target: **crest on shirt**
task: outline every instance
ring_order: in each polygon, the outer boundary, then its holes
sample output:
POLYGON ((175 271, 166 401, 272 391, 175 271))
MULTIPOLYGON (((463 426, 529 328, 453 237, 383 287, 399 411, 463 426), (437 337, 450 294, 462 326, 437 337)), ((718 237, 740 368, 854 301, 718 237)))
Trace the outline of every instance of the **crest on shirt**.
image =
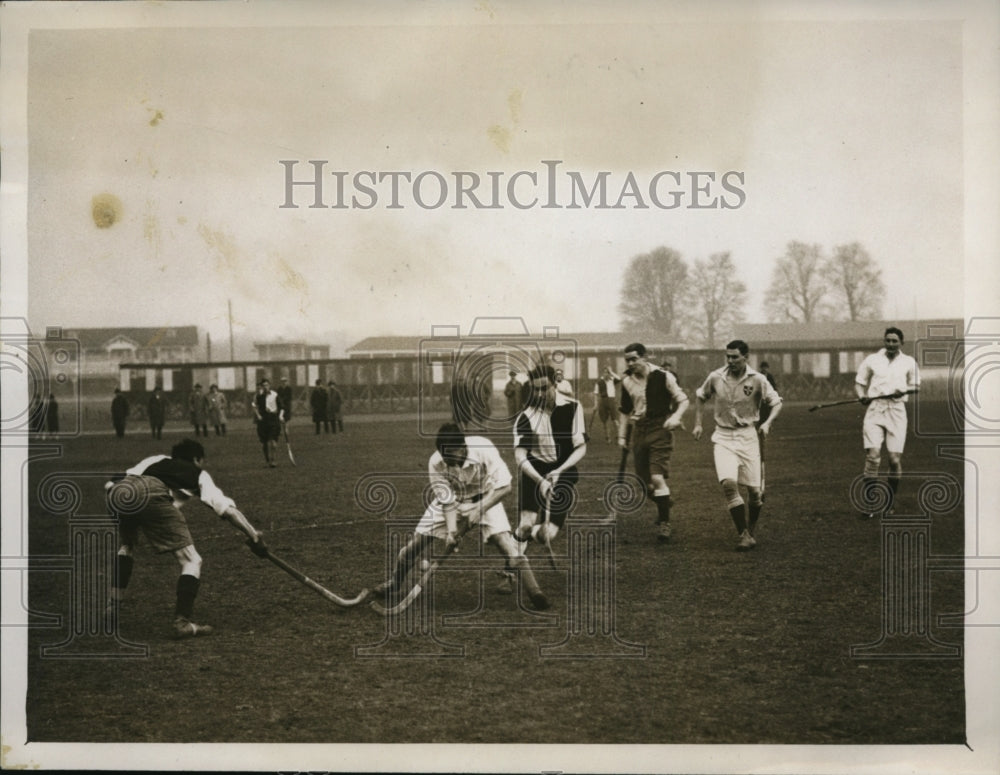
POLYGON ((750 384, 744 384, 743 389, 744 395, 749 397, 753 391, 753 386, 750 384))

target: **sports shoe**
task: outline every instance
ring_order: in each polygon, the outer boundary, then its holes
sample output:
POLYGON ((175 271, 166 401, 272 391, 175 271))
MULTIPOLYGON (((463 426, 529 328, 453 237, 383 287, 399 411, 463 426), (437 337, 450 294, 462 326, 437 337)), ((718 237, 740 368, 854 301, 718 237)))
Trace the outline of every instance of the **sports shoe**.
POLYGON ((177 617, 174 621, 174 629, 176 638, 182 638, 211 635, 214 629, 209 625, 200 625, 192 622, 182 617, 177 617))
POLYGON ((495 589, 496 594, 509 595, 514 593, 514 578, 512 575, 504 574, 495 589))
POLYGON ((540 590, 530 594, 530 599, 533 607, 537 610, 546 610, 550 608, 550 604, 546 596, 540 590))
POLYGON ((672 533, 671 523, 667 522, 659 522, 657 530, 658 530, 657 541, 661 543, 669 543, 671 539, 672 533))
POLYGON ((754 547, 756 542, 750 534, 748 530, 744 530, 740 535, 737 543, 736 550, 741 552, 750 550, 754 547))

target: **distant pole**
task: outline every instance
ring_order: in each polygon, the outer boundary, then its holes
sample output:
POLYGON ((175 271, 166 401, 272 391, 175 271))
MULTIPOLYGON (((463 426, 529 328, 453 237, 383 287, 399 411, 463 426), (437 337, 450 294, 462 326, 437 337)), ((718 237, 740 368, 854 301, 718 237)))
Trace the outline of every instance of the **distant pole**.
POLYGON ((230 360, 232 363, 235 359, 234 354, 233 325, 232 308, 231 300, 227 300, 228 308, 229 332, 230 360))
POLYGON ((210 333, 206 331, 206 358, 207 362, 211 363, 211 342, 210 333))

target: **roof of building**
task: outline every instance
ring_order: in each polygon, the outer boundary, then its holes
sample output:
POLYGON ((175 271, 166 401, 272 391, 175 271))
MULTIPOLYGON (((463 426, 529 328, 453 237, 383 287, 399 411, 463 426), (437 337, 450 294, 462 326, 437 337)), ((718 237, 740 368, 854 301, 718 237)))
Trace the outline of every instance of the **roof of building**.
MULTIPOLYGON (((507 336, 489 335, 466 335, 461 337, 445 338, 463 342, 536 343, 544 349, 558 343, 588 351, 600 350, 619 351, 627 344, 634 341, 641 341, 650 349, 684 349, 685 345, 675 342, 666 341, 660 336, 643 337, 613 332, 575 332, 566 334, 559 333, 548 336, 544 334, 507 336)), ((346 349, 349 354, 358 355, 362 354, 383 355, 393 354, 410 355, 434 344, 435 338, 407 336, 377 336, 366 338, 346 349)))
POLYGON ((100 348, 117 338, 124 338, 134 343, 138 348, 167 347, 193 347, 199 344, 198 326, 179 326, 175 327, 68 328, 56 329, 49 328, 46 333, 47 338, 76 339, 84 350, 100 348))
MULTIPOLYGON (((925 338, 935 331, 939 336, 943 330, 953 330, 956 338, 962 337, 964 322, 959 318, 889 321, 832 321, 805 323, 746 323, 737 327, 738 338, 747 341, 751 348, 774 347, 800 348, 804 346, 829 344, 841 347, 871 348, 878 344, 886 327, 895 326, 901 329, 907 342, 925 338)), ((618 352, 629 342, 640 341, 649 349, 659 351, 693 349, 703 349, 696 345, 667 341, 657 335, 626 334, 618 332, 571 332, 558 335, 557 340, 573 344, 581 350, 590 352, 602 350, 618 352)), ((433 344, 435 338, 408 336, 378 336, 366 338, 347 348, 349 355, 402 356, 412 355, 433 344)), ((541 335, 521 335, 512 337, 467 335, 460 339, 464 342, 486 341, 537 342, 546 350, 545 337, 541 335)))
POLYGON ((753 349, 765 347, 801 347, 805 345, 827 343, 843 348, 857 347, 862 349, 876 347, 881 341, 884 332, 887 327, 894 326, 903 331, 905 342, 909 343, 932 336, 943 336, 947 330, 953 331, 954 338, 961 338, 964 332, 964 321, 959 318, 942 319, 882 321, 832 321, 801 323, 775 323, 745 324, 738 327, 738 338, 745 340, 753 349))

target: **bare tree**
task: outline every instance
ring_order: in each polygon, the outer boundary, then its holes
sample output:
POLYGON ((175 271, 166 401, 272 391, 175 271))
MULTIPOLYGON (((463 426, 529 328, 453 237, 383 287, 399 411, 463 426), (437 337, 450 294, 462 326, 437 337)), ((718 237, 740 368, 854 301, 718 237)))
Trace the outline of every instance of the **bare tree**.
POLYGON ((655 333, 677 338, 681 337, 680 314, 688 280, 688 268, 678 252, 666 247, 659 247, 648 253, 639 255, 632 258, 625 272, 619 307, 623 330, 630 332, 655 333))
POLYGON ((825 318, 824 300, 827 294, 827 285, 823 275, 824 259, 819 245, 791 241, 787 246, 785 255, 777 259, 765 303, 769 320, 776 322, 810 322, 825 318))
POLYGON ((744 322, 747 291, 746 285, 738 277, 729 252, 711 254, 707 261, 695 260, 689 284, 691 303, 690 329, 693 335, 699 337, 705 347, 716 348, 717 337, 730 335, 738 324, 744 322))
POLYGON ((881 271, 870 256, 858 242, 836 246, 833 255, 826 263, 823 270, 823 276, 833 291, 846 306, 847 318, 852 321, 878 319, 881 315, 882 302, 885 292, 885 287, 881 279, 881 271))

